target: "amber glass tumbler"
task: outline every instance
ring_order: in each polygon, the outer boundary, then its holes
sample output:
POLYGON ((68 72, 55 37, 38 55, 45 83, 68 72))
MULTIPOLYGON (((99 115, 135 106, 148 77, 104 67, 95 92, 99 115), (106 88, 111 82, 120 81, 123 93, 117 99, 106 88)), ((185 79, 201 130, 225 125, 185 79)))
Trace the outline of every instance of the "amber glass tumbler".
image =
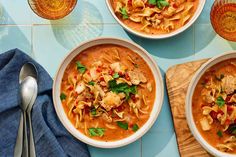
POLYGON ((219 34, 219 35, 227 40, 232 41, 236 41, 236 0, 215 0, 211 10, 211 22, 213 27, 217 34, 219 34))
POLYGON ((28 0, 28 2, 32 10, 39 16, 46 19, 53 20, 60 19, 66 16, 70 13, 72 12, 72 11, 75 7, 77 3, 77 0, 28 0))

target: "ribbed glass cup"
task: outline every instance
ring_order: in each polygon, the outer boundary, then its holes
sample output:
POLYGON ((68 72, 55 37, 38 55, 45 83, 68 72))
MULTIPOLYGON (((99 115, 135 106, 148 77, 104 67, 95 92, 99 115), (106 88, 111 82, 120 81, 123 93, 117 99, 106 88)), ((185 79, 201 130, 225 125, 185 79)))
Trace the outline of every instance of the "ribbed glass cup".
POLYGON ((39 16, 46 19, 53 20, 60 19, 66 16, 70 13, 73 12, 71 11, 75 8, 77 1, 78 0, 28 0, 28 2, 32 10, 39 16))
POLYGON ((231 41, 236 41, 236 0, 215 0, 215 1, 211 9, 211 22, 213 27, 217 34, 218 34, 225 39, 231 41))

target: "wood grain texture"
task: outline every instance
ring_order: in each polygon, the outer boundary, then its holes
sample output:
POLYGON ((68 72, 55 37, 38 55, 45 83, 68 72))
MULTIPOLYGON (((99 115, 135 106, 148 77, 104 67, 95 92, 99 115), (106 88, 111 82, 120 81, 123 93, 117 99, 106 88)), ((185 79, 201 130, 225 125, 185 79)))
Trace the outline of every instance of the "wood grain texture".
POLYGON ((207 59, 203 60, 201 60, 178 65, 174 66, 169 69, 168 70, 166 74, 166 82, 168 93, 174 124, 179 150, 181 157, 208 157, 212 156, 208 154, 195 139, 192 135, 188 127, 187 122, 185 116, 185 99, 187 91, 188 86, 192 78, 195 73, 200 67, 201 65, 207 61, 207 59))

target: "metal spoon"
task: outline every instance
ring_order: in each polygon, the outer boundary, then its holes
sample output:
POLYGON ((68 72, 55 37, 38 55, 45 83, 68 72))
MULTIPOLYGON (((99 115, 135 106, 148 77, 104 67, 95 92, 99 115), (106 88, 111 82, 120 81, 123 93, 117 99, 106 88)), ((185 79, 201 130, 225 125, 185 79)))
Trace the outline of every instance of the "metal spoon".
POLYGON ((38 87, 37 82, 35 78, 31 77, 32 86, 33 84, 34 86, 34 90, 32 98, 30 102, 26 111, 27 115, 28 115, 29 129, 30 132, 29 137, 30 137, 29 142, 29 155, 30 157, 34 157, 36 156, 35 153, 35 148, 33 134, 32 127, 32 123, 31 114, 32 108, 36 99, 38 91, 38 87))
POLYGON ((34 82, 35 89, 33 95, 33 96, 29 105, 28 106, 27 111, 26 111, 28 116, 29 124, 30 135, 29 138, 30 136, 29 143, 29 156, 32 157, 36 157, 35 149, 34 140, 32 126, 31 112, 37 96, 38 91, 38 87, 37 82, 35 78, 33 78, 34 82))
POLYGON ((28 157, 28 146, 27 131, 26 114, 26 110, 31 101, 33 94, 35 90, 34 83, 32 85, 32 78, 33 78, 37 77, 37 73, 34 67, 31 63, 26 63, 22 68, 20 72, 19 80, 20 84, 20 94, 22 101, 22 102, 20 105, 22 112, 21 116, 20 121, 16 143, 14 150, 14 157, 19 157, 23 156, 24 157, 28 157), (23 139, 24 137, 24 141, 23 143, 23 139))

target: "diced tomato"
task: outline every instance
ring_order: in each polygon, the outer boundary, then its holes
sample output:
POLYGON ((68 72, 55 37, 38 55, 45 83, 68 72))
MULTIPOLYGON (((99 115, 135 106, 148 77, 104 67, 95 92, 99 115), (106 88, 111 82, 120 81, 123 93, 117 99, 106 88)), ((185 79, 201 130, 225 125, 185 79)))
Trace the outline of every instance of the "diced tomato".
POLYGON ((73 89, 73 86, 71 86, 67 89, 70 91, 74 90, 73 89))
POLYGON ((236 123, 236 119, 235 118, 234 123, 236 123))
POLYGON ((78 100, 76 100, 75 105, 76 106, 78 106, 78 100))
POLYGON ((100 81, 104 81, 104 77, 101 76, 100 79, 100 81))
POLYGON ((218 113, 214 111, 212 111, 211 110, 210 115, 213 119, 217 119, 217 117, 218 113))
POLYGON ((134 124, 132 123, 130 123, 129 126, 131 128, 133 128, 134 124))
POLYGON ((227 119, 226 118, 225 125, 230 125, 231 124, 231 120, 227 119))
POLYGON ((131 94, 131 98, 134 102, 136 99, 136 98, 134 94, 131 94))
POLYGON ((114 72, 111 68, 108 73, 110 74, 108 75, 113 75, 114 73, 114 72))
POLYGON ((77 75, 74 75, 74 78, 77 79, 77 75))
POLYGON ((128 81, 130 81, 130 77, 129 77, 128 73, 125 73, 125 79, 128 81))
POLYGON ((178 8, 178 6, 175 2, 173 5, 174 8, 178 8))
POLYGON ((231 100, 232 95, 228 95, 225 100, 227 104, 228 102, 229 104, 230 98, 231 100))
POLYGON ((219 114, 223 115, 225 113, 221 110, 220 110, 216 113, 219 114))
POLYGON ((124 75, 123 74, 121 71, 119 72, 118 73, 120 77, 124 75))
POLYGON ((227 112, 232 112, 234 109, 232 106, 227 105, 227 112))
POLYGON ((117 112, 120 112, 124 110, 126 108, 124 107, 126 106, 122 105, 116 108, 117 112))
POLYGON ((132 0, 128 0, 128 5, 132 5, 132 0))
POLYGON ((78 97, 79 94, 76 92, 74 94, 75 97, 78 97))
POLYGON ((205 78, 204 81, 204 83, 208 83, 210 79, 209 78, 205 78))
POLYGON ((85 106, 85 108, 84 109, 86 114, 88 114, 90 111, 90 107, 89 106, 85 106))
POLYGON ((103 68, 99 67, 95 70, 100 73, 102 70, 102 69, 103 68))

